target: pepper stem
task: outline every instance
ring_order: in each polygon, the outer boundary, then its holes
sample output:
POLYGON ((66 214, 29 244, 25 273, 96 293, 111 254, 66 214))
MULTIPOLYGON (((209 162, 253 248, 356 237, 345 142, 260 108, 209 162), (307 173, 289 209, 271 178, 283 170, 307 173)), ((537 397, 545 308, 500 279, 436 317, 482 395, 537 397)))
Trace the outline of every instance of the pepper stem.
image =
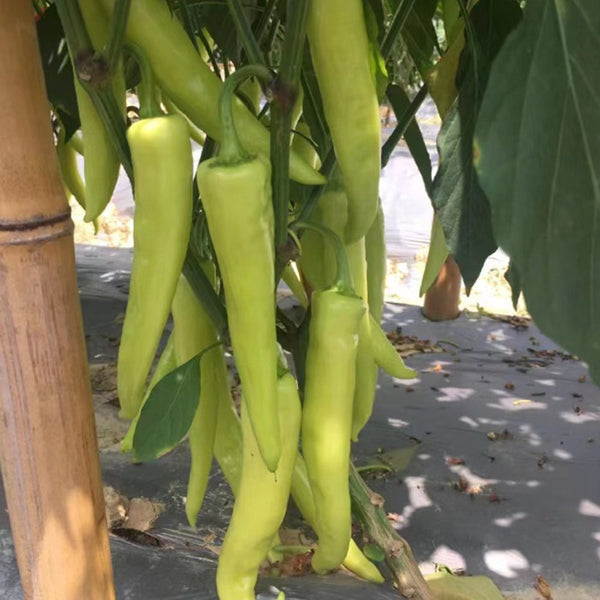
POLYGON ((267 67, 260 65, 247 65, 237 70, 226 79, 219 101, 219 115, 222 128, 222 137, 221 148, 219 154, 219 158, 222 162, 233 164, 244 160, 248 158, 248 154, 244 149, 239 139, 235 125, 233 115, 233 97, 238 86, 246 79, 254 76, 264 82, 270 82, 272 79, 272 73, 267 67))
POLYGON ((137 93, 140 105, 140 118, 144 119, 163 115, 156 97, 154 81, 154 76, 150 65, 143 51, 137 46, 129 43, 126 47, 135 59, 140 69, 141 80, 137 87, 137 93))
POLYGON ((320 224, 302 221, 297 221, 292 225, 296 229, 307 229, 315 231, 319 233, 327 239, 332 245, 335 252, 337 265, 336 282, 334 285, 342 295, 355 296, 348 260, 345 249, 340 237, 329 228, 320 224))

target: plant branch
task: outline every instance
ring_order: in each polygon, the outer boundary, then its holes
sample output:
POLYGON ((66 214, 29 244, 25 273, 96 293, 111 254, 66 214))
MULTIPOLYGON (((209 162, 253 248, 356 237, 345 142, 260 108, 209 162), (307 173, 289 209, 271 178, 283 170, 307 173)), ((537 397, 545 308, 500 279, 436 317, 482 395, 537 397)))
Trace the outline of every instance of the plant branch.
POLYGON ((131 0, 117 0, 114 7, 110 22, 110 27, 109 36, 105 51, 105 55, 109 70, 112 73, 116 67, 120 58, 123 45, 128 18, 130 5, 131 0))
POLYGON ((350 489, 353 514, 360 522, 365 532, 383 551, 385 555, 385 560, 392 573, 396 584, 401 594, 409 600, 436 600, 421 573, 415 560, 409 545, 403 538, 399 536, 388 520, 383 507, 383 498, 371 490, 366 484, 351 462, 350 467, 350 489))
POLYGON ((265 62, 259 46, 240 0, 227 0, 228 7, 234 21, 244 49, 247 55, 249 63, 265 65, 265 62))
POLYGON ((270 141, 272 173, 271 181, 272 185, 275 223, 275 248, 279 263, 279 249, 287 244, 287 233, 289 194, 289 164, 291 133, 291 113, 296 100, 306 35, 306 23, 309 6, 309 0, 288 0, 287 5, 285 36, 279 74, 273 90, 273 99, 271 105, 271 136, 270 141))
POLYGON ((382 147, 381 156, 381 163, 383 169, 386 166, 393 151, 410 124, 419 108, 427 96, 428 92, 426 85, 423 85, 411 103, 403 113, 398 118, 396 126, 382 147))
POLYGON ((270 20, 275 10, 277 4, 277 0, 269 0, 265 8, 255 29, 255 38, 259 46, 264 35, 266 31, 270 20))

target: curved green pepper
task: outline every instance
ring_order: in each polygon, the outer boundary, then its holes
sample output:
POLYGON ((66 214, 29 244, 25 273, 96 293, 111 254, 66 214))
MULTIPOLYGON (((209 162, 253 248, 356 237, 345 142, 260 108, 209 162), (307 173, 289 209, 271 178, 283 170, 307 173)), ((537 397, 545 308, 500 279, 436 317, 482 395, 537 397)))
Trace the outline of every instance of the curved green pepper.
POLYGON ((275 318, 273 217, 270 188, 270 166, 264 159, 257 157, 248 161, 232 165, 220 163, 218 157, 201 163, 197 172, 197 182, 216 254, 224 287, 230 333, 234 355, 249 413, 265 463, 273 472, 276 468, 280 450, 275 394, 277 357, 275 318))
POLYGON ((364 16, 362 0, 329 0, 311 2, 307 22, 307 31, 313 63, 323 102, 324 113, 330 130, 334 148, 348 197, 348 221, 345 231, 345 242, 349 244, 356 242, 367 233, 375 217, 377 209, 380 168, 380 127, 379 104, 369 62, 369 45, 364 16))
MULTIPOLYGON (((322 235, 316 231, 306 230, 301 238, 302 252, 298 262, 307 281, 313 290, 323 290, 333 285, 335 281, 337 265, 334 251, 328 241, 323 239, 322 235)), ((319 198, 318 203, 313 212, 311 220, 327 227, 341 238, 347 221, 347 199, 343 188, 335 182, 330 182, 325 188, 319 198)))
POLYGON ((369 310, 376 323, 381 323, 384 302, 387 262, 385 238, 385 232, 384 215, 380 200, 379 202, 377 213, 374 221, 365 238, 365 247, 367 267, 367 282, 369 310))
POLYGON ((80 175, 77 163, 77 153, 73 145, 69 142, 65 143, 65 135, 63 127, 59 131, 56 149, 60 170, 62 180, 67 196, 72 195, 80 206, 85 210, 86 204, 85 185, 80 175))
MULTIPOLYGON (((356 365, 356 381, 354 395, 351 439, 357 442, 358 434, 370 418, 373 408, 376 392, 378 371, 373 352, 371 337, 371 321, 367 310, 360 321, 359 338, 356 365)), ((361 240, 350 246, 346 246, 346 250, 354 287, 357 294, 368 307, 367 270, 365 251, 365 241, 363 237, 361 240)))
POLYGON ((192 155, 187 124, 181 116, 173 115, 140 120, 128 129, 127 136, 131 151, 135 181, 134 252, 129 295, 118 358, 118 389, 122 417, 131 418, 135 416, 142 401, 146 379, 154 358, 160 337, 167 319, 186 253, 192 219, 192 155))
MULTIPOLYGON (((131 0, 126 36, 128 40, 142 49, 151 65, 156 81, 169 98, 185 113, 194 124, 215 140, 221 141, 223 132, 218 112, 218 98, 224 85, 195 50, 184 29, 170 9, 168 3, 161 0, 131 0)), ((268 156, 270 147, 269 133, 238 98, 235 103, 235 118, 240 137, 247 151, 268 156)), ((308 184, 322 184, 326 179, 295 154, 290 153, 290 176, 298 182, 308 184)), ((102 7, 110 14, 114 8, 115 0, 101 0, 102 7)))
POLYGON ((314 571, 321 573, 337 568, 347 555, 351 537, 351 509, 348 483, 353 399, 359 326, 365 311, 364 303, 357 297, 341 293, 337 287, 322 291, 314 292, 311 299, 312 313, 309 328, 309 342, 306 360, 306 375, 302 424, 302 445, 315 505, 315 527, 318 538, 318 546, 312 560, 314 571))
MULTIPOLYGON (((84 218, 86 222, 93 221, 102 213, 112 196, 118 177, 120 165, 119 158, 100 117, 87 93, 75 76, 74 81, 82 132, 86 150, 84 158, 84 172, 86 191, 86 212, 84 218)), ((93 45, 97 49, 103 48, 107 41, 109 32, 109 23, 103 11, 95 0, 78 0, 82 16, 93 45)), ((111 84, 114 95, 125 119, 125 98, 126 86, 122 68, 120 66, 112 77, 111 84)))
MULTIPOLYGON (((226 368, 221 347, 217 346, 205 354, 200 364, 200 397, 198 407, 189 432, 189 441, 191 456, 191 463, 186 500, 186 514, 191 527, 195 526, 197 516, 201 508, 208 480, 212 460, 220 392, 229 393, 226 368)), ((172 304, 174 346, 177 363, 181 365, 206 348, 217 343, 217 335, 212 321, 198 300, 186 279, 182 276, 179 281, 172 304)))
POLYGON ((261 156, 251 157, 245 154, 240 144, 233 121, 231 97, 244 72, 238 71, 229 78, 221 103, 225 135, 218 157, 202 162, 197 171, 197 183, 221 274, 227 307, 229 328, 234 355, 249 413, 263 460, 271 472, 275 471, 281 450, 276 393, 278 352, 276 339, 273 211, 270 180, 270 164, 261 156))
POLYGON ((255 600, 254 590, 260 565, 267 555, 285 515, 290 491, 292 475, 297 454, 301 415, 301 409, 295 378, 287 372, 277 382, 277 411, 281 434, 282 452, 275 474, 268 470, 261 458, 258 445, 249 416, 246 401, 242 399, 242 420, 243 451, 241 477, 232 515, 219 558, 217 572, 217 589, 220 600, 255 600))
MULTIPOLYGON (((313 529, 316 529, 316 518, 313 494, 311 489, 305 462, 301 454, 298 453, 292 479, 291 493, 295 503, 305 519, 313 529)), ((342 563, 344 567, 358 576, 366 580, 376 583, 381 583, 385 580, 375 565, 369 560, 364 555, 354 541, 351 538, 347 554, 342 563)))

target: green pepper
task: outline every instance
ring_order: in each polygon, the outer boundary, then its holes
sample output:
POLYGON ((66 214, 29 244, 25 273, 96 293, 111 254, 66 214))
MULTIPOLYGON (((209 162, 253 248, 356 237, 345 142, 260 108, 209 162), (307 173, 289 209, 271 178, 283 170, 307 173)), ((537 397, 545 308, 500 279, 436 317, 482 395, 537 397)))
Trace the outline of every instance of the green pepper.
POLYGON ((286 284, 300 303, 303 308, 307 308, 309 303, 306 291, 301 281, 295 266, 295 263, 289 263, 284 269, 282 276, 282 279, 286 284))
POLYGON ((369 62, 370 53, 362 0, 329 0, 311 2, 308 16, 307 31, 313 63, 336 156, 348 197, 348 221, 345 231, 345 242, 351 244, 361 239, 368 231, 375 217, 377 210, 380 169, 380 122, 378 98, 369 62))
POLYGON ((80 206, 85 210, 86 203, 85 186, 78 169, 77 160, 77 153, 70 141, 65 143, 65 135, 64 128, 61 126, 58 132, 58 137, 56 149, 60 170, 62 180, 67 196, 72 195, 80 206))
MULTIPOLYGON (((299 264, 305 277, 313 290, 322 290, 333 285, 335 281, 337 265, 334 251, 329 243, 316 231, 306 230, 301 238, 302 252, 299 260, 299 264)), ((313 212, 311 220, 328 228, 338 236, 342 238, 347 219, 347 196, 338 181, 332 180, 324 189, 313 212)))
MULTIPOLYGON (((371 337, 371 322, 368 311, 365 311, 360 323, 358 348, 356 363, 356 381, 354 395, 351 439, 357 442, 358 434, 371 416, 376 393, 378 371, 373 352, 371 337)), ((346 246, 346 250, 354 287, 357 294, 368 307, 368 300, 367 269, 365 251, 365 239, 364 238, 350 246, 346 246)))
MULTIPOLYGON (((311 299, 311 315, 305 373, 304 403, 302 419, 302 446, 315 506, 315 528, 318 539, 318 546, 312 559, 313 570, 322 573, 337 568, 346 557, 351 539, 351 510, 348 480, 349 472, 351 424, 359 328, 366 306, 353 292, 348 264, 340 239, 335 245, 338 270, 335 286, 325 290, 313 292, 311 299)), ((329 236, 336 240, 335 235, 329 230, 329 236)), ((315 228, 312 224, 301 224, 306 227, 315 228)))
POLYGON ((135 416, 142 401, 146 378, 152 364, 160 338, 167 319, 185 256, 190 233, 192 212, 192 155, 187 124, 181 116, 173 115, 142 119, 128 128, 127 137, 130 146, 135 180, 134 251, 129 295, 118 358, 118 389, 122 417, 131 418, 135 416))
MULTIPOLYGON (((120 165, 119 158, 100 117, 89 96, 75 77, 75 89, 83 137, 86 149, 84 160, 84 172, 86 191, 86 212, 84 218, 86 222, 93 221, 102 213, 112 196, 118 177, 120 165)), ((109 23, 103 11, 95 0, 78 0, 82 16, 93 45, 97 49, 103 48, 107 41, 109 32, 109 23)), ((125 119, 125 98, 126 86, 122 68, 120 66, 112 76, 111 84, 114 95, 125 119)))
MULTIPOLYGON (((222 141, 223 132, 217 106, 223 84, 198 54, 189 38, 167 3, 162 0, 131 0, 126 36, 129 41, 142 49, 148 58, 157 81, 163 91, 189 118, 194 124, 215 140, 222 141)), ((248 151, 268 156, 270 146, 269 133, 238 99, 235 103, 235 118, 241 140, 248 151)), ((295 154, 290 154, 290 176, 298 182, 308 184, 322 184, 326 179, 295 154)), ((100 0, 106 12, 111 15, 116 0, 100 0)))
POLYGON ((231 110, 231 96, 244 73, 238 70, 228 80, 221 102, 225 136, 218 156, 201 163, 197 172, 197 183, 221 274, 227 307, 229 328, 234 355, 249 413, 262 457, 270 470, 275 471, 281 450, 281 444, 276 406, 277 350, 275 316, 273 207, 271 199, 270 166, 262 156, 250 157, 244 153, 237 137, 231 110))
MULTIPOLYGON (((200 397, 198 407, 189 432, 189 443, 191 455, 191 463, 186 500, 186 514, 191 527, 195 526, 197 516, 201 508, 208 480, 212 460, 220 393, 229 395, 227 372, 221 347, 217 346, 206 353, 200 364, 200 397)), ((177 363, 181 365, 206 348, 217 343, 217 335, 214 325, 185 278, 181 276, 172 304, 172 313, 174 324, 174 344, 177 363)))
POLYGON ((254 590, 260 565, 267 555, 285 515, 290 492, 291 480, 297 453, 301 416, 301 409, 295 378, 287 372, 277 381, 277 411, 281 435, 282 452, 275 474, 267 469, 261 457, 253 425, 250 421, 247 404, 243 396, 241 414, 243 442, 243 451, 241 476, 230 524, 225 537, 219 558, 217 572, 217 589, 220 600, 255 600, 254 590))
POLYGON ((384 215, 380 200, 379 203, 377 213, 374 221, 365 238, 365 247, 367 267, 367 282, 369 310, 376 323, 381 323, 383 312, 385 289, 387 262, 385 239, 385 234, 384 215))
MULTIPOLYGON (((298 453, 292 479, 291 493, 295 503, 305 519, 313 529, 316 529, 316 519, 313 493, 311 489, 305 462, 301 454, 298 453)), ((356 575, 366 580, 376 583, 381 583, 385 580, 374 564, 366 558, 354 541, 351 538, 347 554, 342 563, 344 567, 356 575)))

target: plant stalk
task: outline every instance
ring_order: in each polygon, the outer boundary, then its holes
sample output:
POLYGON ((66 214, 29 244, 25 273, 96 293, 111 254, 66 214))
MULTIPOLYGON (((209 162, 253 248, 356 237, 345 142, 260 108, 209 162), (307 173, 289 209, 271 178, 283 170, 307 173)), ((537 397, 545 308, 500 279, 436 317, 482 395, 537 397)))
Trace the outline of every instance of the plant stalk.
POLYGON ((390 568, 399 591, 408 600, 436 600, 421 573, 415 560, 409 545, 392 527, 383 508, 383 498, 371 490, 366 484, 351 462, 350 467, 350 489, 353 515, 360 521, 367 536, 383 550, 387 566, 390 568))

